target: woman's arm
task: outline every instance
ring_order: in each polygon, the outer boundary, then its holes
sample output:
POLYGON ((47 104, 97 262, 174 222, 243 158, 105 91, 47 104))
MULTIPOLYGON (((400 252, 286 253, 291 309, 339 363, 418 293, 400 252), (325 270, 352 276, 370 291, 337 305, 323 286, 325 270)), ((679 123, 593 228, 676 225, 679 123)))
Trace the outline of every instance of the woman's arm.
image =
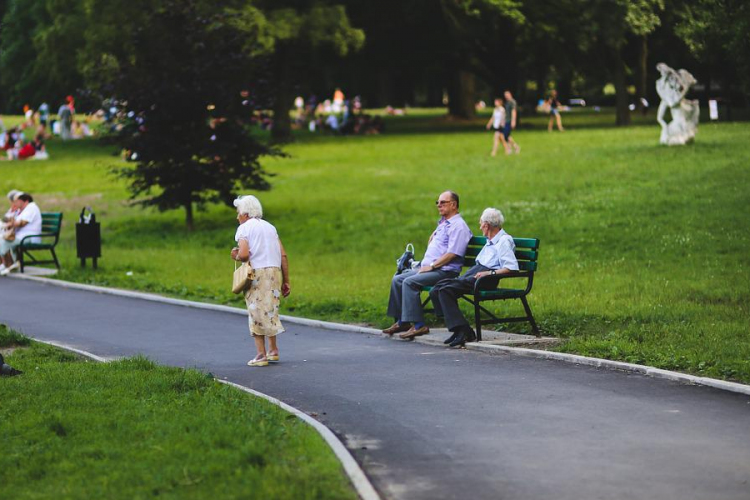
POLYGON ((250 254, 248 241, 245 239, 240 239, 238 242, 238 246, 233 249, 231 253, 232 258, 239 261, 246 262, 249 260, 250 254))
POLYGON ((289 274, 288 258, 282 243, 279 238, 279 242, 281 253, 281 266, 283 282, 282 285, 282 293, 285 298, 290 295, 291 290, 289 274))

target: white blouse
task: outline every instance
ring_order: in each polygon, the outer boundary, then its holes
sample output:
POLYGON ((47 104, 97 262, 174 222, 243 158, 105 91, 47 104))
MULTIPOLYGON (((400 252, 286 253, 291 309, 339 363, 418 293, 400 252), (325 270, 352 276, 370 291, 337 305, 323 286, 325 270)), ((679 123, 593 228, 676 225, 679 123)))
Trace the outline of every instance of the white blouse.
POLYGON ((239 240, 244 239, 248 242, 251 266, 255 269, 259 269, 273 267, 281 268, 281 250, 277 231, 274 226, 262 219, 252 218, 240 225, 237 230, 235 237, 235 241, 239 242, 239 240))

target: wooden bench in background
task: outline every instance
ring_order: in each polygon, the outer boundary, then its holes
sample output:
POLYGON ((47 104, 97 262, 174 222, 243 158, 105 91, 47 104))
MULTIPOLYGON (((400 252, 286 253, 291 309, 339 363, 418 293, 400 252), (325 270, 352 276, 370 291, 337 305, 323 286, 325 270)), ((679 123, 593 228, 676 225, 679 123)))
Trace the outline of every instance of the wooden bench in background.
POLYGON ((60 266, 55 251, 55 247, 59 240, 63 214, 55 212, 42 212, 42 229, 41 233, 34 235, 28 235, 23 238, 18 248, 18 256, 20 264, 20 271, 24 272, 25 265, 30 264, 45 264, 54 263, 59 270, 60 266), (47 251, 51 252, 52 260, 37 260, 31 252, 36 252, 38 251, 47 251), (31 242, 32 238, 38 238, 42 241, 38 243, 31 242), (25 257, 28 257, 29 261, 27 263, 25 257))

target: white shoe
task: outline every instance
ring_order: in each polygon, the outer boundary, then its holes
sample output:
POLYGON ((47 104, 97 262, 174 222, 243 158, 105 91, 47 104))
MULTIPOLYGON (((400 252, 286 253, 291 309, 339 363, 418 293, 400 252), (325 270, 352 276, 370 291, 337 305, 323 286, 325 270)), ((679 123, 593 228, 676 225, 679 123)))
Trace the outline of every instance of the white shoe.
POLYGON ((256 356, 256 358, 247 362, 247 365, 253 367, 261 367, 268 366, 268 360, 265 358, 257 358, 256 356))
POLYGON ((16 269, 20 268, 20 262, 16 261, 10 266, 6 267, 0 271, 0 275, 5 276, 9 274, 12 271, 16 269))
POLYGON ((6 266, 4 264, 0 263, 0 272, 1 272, 6 269, 6 266))

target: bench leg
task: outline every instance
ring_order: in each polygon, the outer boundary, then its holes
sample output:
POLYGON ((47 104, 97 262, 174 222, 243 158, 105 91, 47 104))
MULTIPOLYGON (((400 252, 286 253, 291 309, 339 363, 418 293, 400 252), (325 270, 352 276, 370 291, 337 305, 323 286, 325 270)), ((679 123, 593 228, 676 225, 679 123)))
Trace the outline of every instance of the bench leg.
POLYGON ((20 272, 23 273, 24 271, 24 267, 25 265, 23 257, 23 249, 20 248, 20 245, 18 248, 18 260, 20 264, 20 272))
POLYGON ((50 250, 54 260, 55 265, 58 270, 60 269, 60 265, 54 249, 55 248, 51 248, 50 250))
POLYGON ((541 337, 541 335, 533 316, 529 305, 527 300, 525 296, 521 296, 520 299, 524 307, 527 317, 528 321, 530 322, 533 333, 538 337, 541 337))
POLYGON ((482 328, 480 311, 479 300, 475 297, 474 301, 475 319, 477 342, 482 341, 482 328))

